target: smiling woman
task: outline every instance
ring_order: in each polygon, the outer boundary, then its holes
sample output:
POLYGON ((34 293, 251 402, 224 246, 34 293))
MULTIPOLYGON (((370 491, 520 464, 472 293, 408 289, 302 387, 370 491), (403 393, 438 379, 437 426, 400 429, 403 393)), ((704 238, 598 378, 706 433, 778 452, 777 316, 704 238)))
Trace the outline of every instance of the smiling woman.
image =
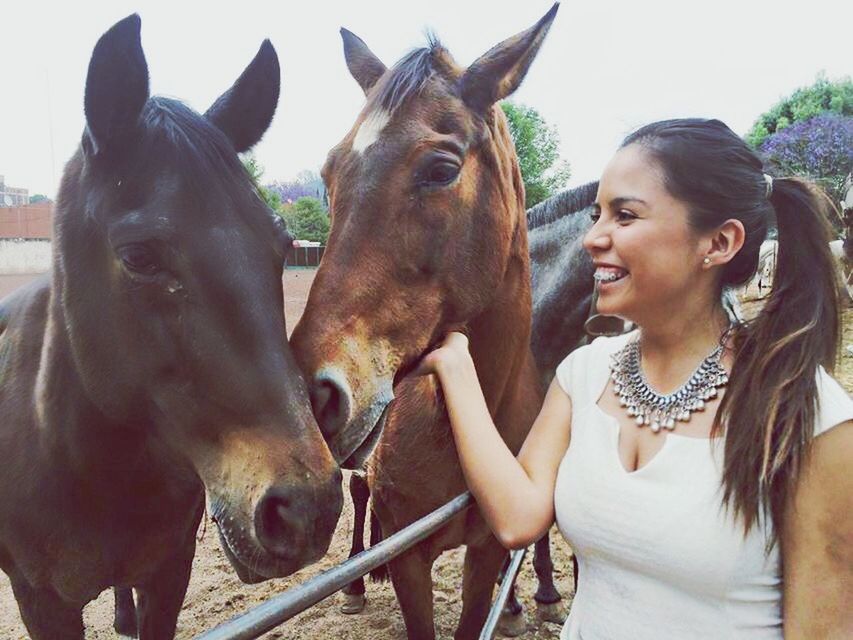
POLYGON ((421 362, 420 371, 439 376, 465 477, 488 523, 505 546, 524 547, 556 521, 579 559, 579 589, 562 636, 565 640, 692 638, 780 639, 784 638, 844 637, 852 629, 846 598, 850 581, 853 481, 848 471, 853 448, 853 402, 825 370, 833 365, 838 334, 837 291, 822 200, 812 187, 796 179, 769 177, 747 145, 720 121, 687 119, 654 123, 630 135, 602 175, 585 245, 596 266, 599 312, 631 319, 640 329, 626 336, 602 338, 572 353, 560 364, 540 412, 517 458, 499 437, 484 401, 466 336, 454 332, 421 362), (760 246, 773 218, 779 229, 779 262, 770 299, 754 321, 731 325, 720 302, 722 287, 745 284, 755 272, 760 246), (820 590, 820 608, 812 599, 820 590))

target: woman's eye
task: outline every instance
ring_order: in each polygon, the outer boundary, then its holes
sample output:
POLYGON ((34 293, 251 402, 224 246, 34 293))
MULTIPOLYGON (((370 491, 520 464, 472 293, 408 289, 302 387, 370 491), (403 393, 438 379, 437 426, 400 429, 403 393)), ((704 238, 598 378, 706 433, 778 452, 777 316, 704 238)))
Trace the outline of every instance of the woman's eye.
POLYGON ((448 184, 454 180, 459 175, 460 167, 456 163, 448 161, 441 161, 435 163, 430 166, 422 183, 425 186, 439 186, 448 184))
POLYGON ((146 247, 141 245, 129 245, 119 249, 118 253, 120 259, 125 267, 131 272, 142 275, 153 275, 158 272, 160 268, 156 261, 154 253, 146 247))
POLYGON ((623 222, 630 221, 636 218, 634 214, 629 211, 623 210, 619 210, 616 215, 618 221, 623 222))
POLYGON ((594 211, 589 214, 590 219, 593 223, 597 223, 601 216, 600 212, 594 211))

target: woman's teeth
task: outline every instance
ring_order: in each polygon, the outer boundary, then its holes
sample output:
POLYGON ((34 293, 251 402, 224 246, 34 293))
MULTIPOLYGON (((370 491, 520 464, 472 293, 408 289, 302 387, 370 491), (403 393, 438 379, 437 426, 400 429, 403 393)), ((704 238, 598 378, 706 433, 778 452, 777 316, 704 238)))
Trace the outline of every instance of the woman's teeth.
POLYGON ((614 282, 626 276, 628 272, 622 269, 606 268, 597 268, 594 274, 594 279, 598 282, 614 282))

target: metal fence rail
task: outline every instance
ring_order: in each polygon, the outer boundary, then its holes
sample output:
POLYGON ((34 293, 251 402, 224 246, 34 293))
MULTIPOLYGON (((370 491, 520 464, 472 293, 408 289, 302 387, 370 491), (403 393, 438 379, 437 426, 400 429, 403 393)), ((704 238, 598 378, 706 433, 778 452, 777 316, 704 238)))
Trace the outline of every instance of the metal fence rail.
POLYGON ((473 503, 471 494, 467 492, 458 496, 443 506, 381 542, 339 565, 320 574, 304 583, 285 592, 197 637, 197 640, 253 640, 336 592, 351 582, 402 553, 434 532, 473 503))
POLYGON ((499 590, 480 635, 479 640, 492 640, 496 631, 499 620, 509 595, 511 589, 526 553, 527 549, 513 550, 510 555, 510 562, 507 568, 500 586, 499 590))

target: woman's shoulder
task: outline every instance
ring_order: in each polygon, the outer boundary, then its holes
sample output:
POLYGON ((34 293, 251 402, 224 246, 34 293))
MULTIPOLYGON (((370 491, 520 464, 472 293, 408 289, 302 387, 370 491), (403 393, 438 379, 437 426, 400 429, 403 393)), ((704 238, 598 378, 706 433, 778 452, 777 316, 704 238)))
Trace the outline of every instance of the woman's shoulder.
POLYGON ((624 334, 610 337, 606 336, 597 337, 590 343, 574 350, 567 355, 556 368, 555 376, 563 389, 571 396, 578 388, 578 383, 583 382, 583 388, 591 387, 595 390, 599 385, 599 378, 604 382, 609 371, 610 357, 630 341, 637 338, 637 330, 624 334))
POLYGON ((842 423, 853 419, 853 400, 837 380, 830 375, 823 367, 818 367, 817 374, 817 416, 814 433, 815 437, 842 423))

